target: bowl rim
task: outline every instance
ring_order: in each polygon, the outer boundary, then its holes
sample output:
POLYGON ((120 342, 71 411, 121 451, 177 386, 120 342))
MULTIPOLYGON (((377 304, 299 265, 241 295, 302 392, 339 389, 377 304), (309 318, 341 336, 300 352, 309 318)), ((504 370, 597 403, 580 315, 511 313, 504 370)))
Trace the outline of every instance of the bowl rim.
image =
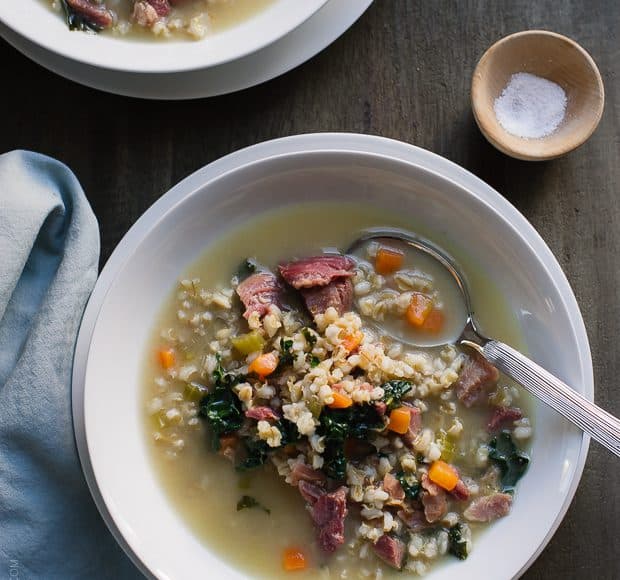
POLYGON ((124 37, 69 31, 61 16, 38 0, 23 0, 49 13, 49 22, 59 21, 68 36, 58 36, 43 26, 35 26, 21 18, 16 3, 8 2, 0 3, 0 23, 42 49, 71 61, 111 71, 145 74, 160 74, 194 71, 226 64, 264 49, 282 38, 297 28, 311 17, 331 0, 307 0, 298 7, 286 0, 276 0, 252 17, 222 31, 215 35, 196 40, 166 40, 148 39, 143 41, 124 37), (212 57, 205 44, 227 42, 220 39, 230 34, 234 38, 227 44, 235 46, 235 35, 238 41, 244 39, 236 50, 226 51, 217 58, 212 57), (266 22, 272 23, 273 34, 262 37, 259 30, 266 22), (177 54, 174 66, 161 59, 171 58, 171 54, 177 54), (268 19, 269 13, 275 11, 268 19))
MULTIPOLYGON (((490 186, 463 168, 434 153, 403 142, 376 136, 345 133, 319 133, 293 136, 264 142, 227 155, 196 171, 173 187, 150 207, 127 232, 110 257, 103 270, 86 307, 76 343, 72 388, 72 405, 76 439, 80 459, 91 494, 106 524, 118 542, 132 560, 147 576, 154 577, 123 535, 117 525, 122 518, 106 505, 105 492, 99 489, 90 459, 87 433, 79 431, 84 428, 84 382, 91 340, 97 321, 108 291, 144 235, 180 203, 209 183, 241 168, 280 157, 311 153, 342 153, 365 154, 371 157, 384 157, 394 161, 404 162, 469 191, 475 189, 478 198, 497 212, 499 205, 513 228, 526 227, 528 234, 527 243, 551 271, 567 308, 571 312, 570 323, 579 349, 583 372, 584 396, 593 401, 594 387, 592 362, 586 330, 575 296, 559 264, 542 238, 518 210, 490 186)), ((543 540, 517 574, 517 578, 532 564, 548 543, 563 519, 572 501, 582 475, 589 446, 589 436, 582 434, 573 476, 564 496, 562 505, 543 540)))
POLYGON ((516 32, 503 37, 492 44, 484 53, 478 62, 473 72, 470 93, 471 106, 475 120, 480 130, 488 141, 495 147, 506 155, 525 161, 545 161, 560 157, 576 149, 585 143, 592 135, 598 126, 603 115, 605 100, 605 91, 602 76, 594 59, 581 45, 574 40, 564 35, 544 29, 533 29, 516 32), (567 139, 544 154, 532 154, 527 147, 528 139, 521 139, 523 147, 506 145, 501 139, 497 139, 492 136, 492 130, 495 125, 487 121, 481 113, 481 94, 483 82, 480 72, 495 51, 507 43, 516 39, 545 36, 569 45, 580 54, 591 71, 600 97, 592 120, 584 129, 577 134, 579 138, 567 139))

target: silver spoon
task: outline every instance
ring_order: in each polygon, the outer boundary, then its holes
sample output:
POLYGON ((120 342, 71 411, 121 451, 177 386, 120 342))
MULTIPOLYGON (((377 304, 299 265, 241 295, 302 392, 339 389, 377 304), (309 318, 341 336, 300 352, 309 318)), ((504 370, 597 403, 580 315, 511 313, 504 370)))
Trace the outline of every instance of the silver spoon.
POLYGON ((457 344, 474 349, 505 374, 519 383, 528 391, 548 405, 616 455, 620 457, 620 420, 582 396, 562 381, 516 350, 503 342, 486 337, 479 332, 473 315, 469 291, 464 278, 451 258, 442 251, 427 241, 399 230, 383 229, 372 229, 359 238, 348 248, 347 253, 351 253, 362 245, 372 240, 389 239, 403 242, 419 251, 431 256, 445 267, 454 279, 464 300, 467 314, 466 324, 460 335, 456 340, 457 344))

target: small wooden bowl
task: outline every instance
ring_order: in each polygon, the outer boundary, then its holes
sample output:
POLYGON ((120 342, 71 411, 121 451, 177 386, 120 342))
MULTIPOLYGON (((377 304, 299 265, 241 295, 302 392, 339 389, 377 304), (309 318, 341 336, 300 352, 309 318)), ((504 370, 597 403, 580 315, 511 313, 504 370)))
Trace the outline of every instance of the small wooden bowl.
POLYGON ((604 89, 602 79, 595 62, 583 48, 569 38, 549 31, 531 30, 509 35, 491 46, 481 58, 474 72, 471 93, 473 113, 480 129, 490 143, 509 156, 524 160, 546 160, 559 157, 583 144, 595 130, 601 118, 604 105, 604 89), (526 139, 508 133, 499 123, 494 112, 494 102, 508 83, 512 75, 519 72, 527 72, 550 80, 560 85, 567 94, 567 107, 565 117, 560 126, 551 135, 538 139, 526 139))

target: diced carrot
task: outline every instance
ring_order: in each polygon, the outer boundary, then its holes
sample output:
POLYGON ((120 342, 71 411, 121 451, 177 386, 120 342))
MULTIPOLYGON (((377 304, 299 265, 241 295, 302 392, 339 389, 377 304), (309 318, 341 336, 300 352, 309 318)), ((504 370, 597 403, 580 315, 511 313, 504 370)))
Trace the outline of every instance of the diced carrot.
POLYGON ((158 358, 161 365, 164 369, 168 369, 174 366, 176 358, 173 349, 163 349, 158 351, 158 358))
POLYGON ((394 432, 401 434, 407 433, 410 424, 411 414, 409 408, 405 407, 399 407, 391 411, 389 418, 388 429, 394 432))
POLYGON ((306 568, 307 564, 306 559, 304 553, 300 550, 296 548, 286 548, 283 553, 282 563, 285 571, 293 571, 302 570, 306 568))
POLYGON ((407 307, 406 316, 407 320, 412 326, 421 327, 432 310, 433 306, 432 300, 423 294, 419 293, 414 293, 408 308, 407 307))
POLYGON ((347 395, 339 392, 333 392, 333 402, 327 406, 333 409, 343 409, 352 406, 353 402, 351 398, 347 395))
POLYGON ((261 380, 275 371, 278 365, 279 358, 275 353, 271 352, 259 356, 252 361, 248 368, 249 372, 257 374, 261 380))
POLYGON ((341 343, 345 350, 350 353, 357 349, 360 345, 364 337, 363 333, 358 331, 351 334, 345 335, 341 343))
POLYGON ((426 318, 421 326, 422 330, 432 333, 438 333, 442 330, 444 323, 444 315, 442 311, 438 309, 433 308, 426 318))
POLYGON ((429 469, 428 476, 431 481, 444 489, 451 492, 456 486, 459 480, 459 475, 455 468, 449 464, 441 460, 438 460, 433 463, 429 469))
POLYGON ((401 268, 403 261, 403 252, 392 248, 385 247, 381 247, 377 252, 375 260, 375 269, 377 273, 384 275, 392 273, 401 268))

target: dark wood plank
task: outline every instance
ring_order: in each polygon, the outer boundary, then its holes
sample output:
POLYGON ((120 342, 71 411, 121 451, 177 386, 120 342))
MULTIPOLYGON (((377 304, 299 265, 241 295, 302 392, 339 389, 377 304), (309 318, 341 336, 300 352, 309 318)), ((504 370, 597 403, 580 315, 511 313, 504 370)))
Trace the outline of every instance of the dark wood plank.
MULTIPOLYGON (((620 111, 620 81, 617 72, 620 55, 620 9, 616 0, 529 1, 525 0, 446 1, 377 0, 360 21, 328 49, 286 76, 235 95, 183 103, 141 101, 99 93, 60 78, 34 64, 5 44, 0 44, 5 81, 1 98, 5 114, 0 135, 0 151, 26 147, 57 157, 72 167, 82 182, 100 222, 103 263, 128 228, 152 202, 185 175, 224 154, 259 141, 297 133, 328 130, 372 133, 411 142, 439 153, 468 168, 498 189, 530 219, 560 260, 581 304, 592 346, 598 403, 620 415, 620 359, 616 343, 620 334, 620 269, 616 258, 620 255, 620 111), (602 125, 586 146, 564 158, 548 163, 530 164, 509 159, 489 146, 475 127, 469 104, 469 83, 477 60, 491 43, 508 33, 530 28, 545 28, 569 35, 583 45, 594 56, 604 77, 607 99, 602 125)), ((577 497, 549 546, 526 574, 527 578, 578 578, 587 575, 600 579, 620 578, 620 563, 615 549, 620 528, 620 462, 593 444, 577 497)))

